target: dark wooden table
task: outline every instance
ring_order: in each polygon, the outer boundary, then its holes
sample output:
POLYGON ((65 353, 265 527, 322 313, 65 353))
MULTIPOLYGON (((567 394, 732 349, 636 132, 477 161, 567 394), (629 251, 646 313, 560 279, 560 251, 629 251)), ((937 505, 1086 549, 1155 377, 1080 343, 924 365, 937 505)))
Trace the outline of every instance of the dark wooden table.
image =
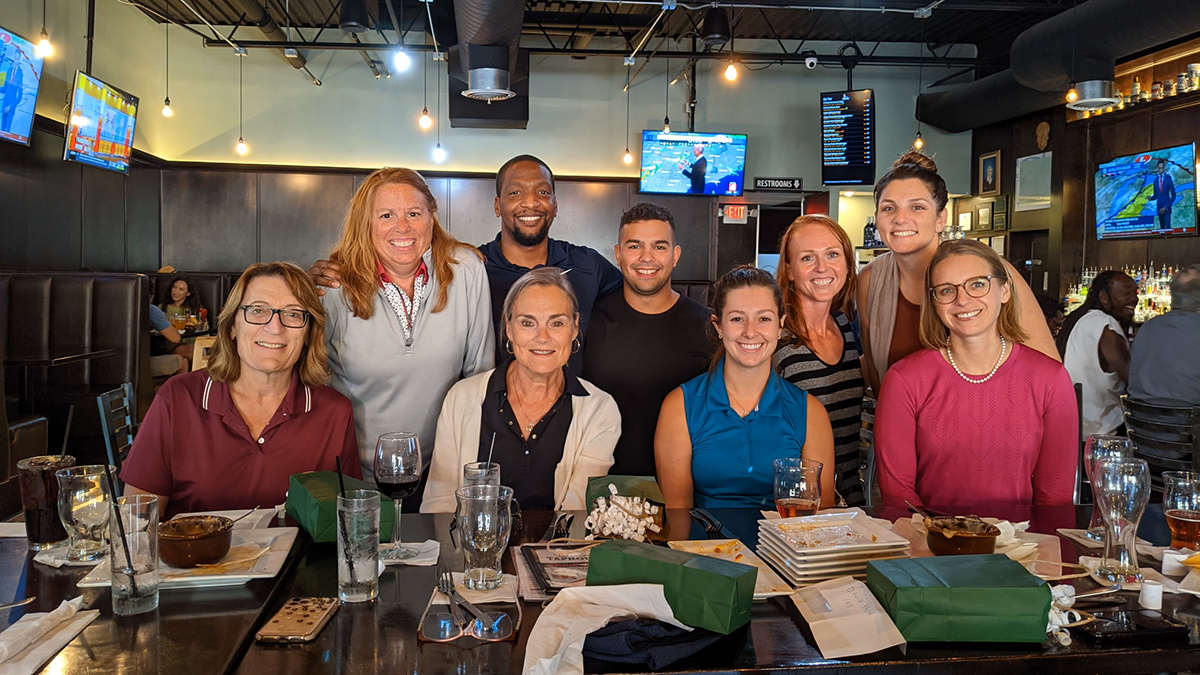
POLYGON ((98 358, 114 356, 118 351, 114 348, 66 347, 34 350, 27 352, 15 352, 4 357, 4 364, 21 368, 22 388, 20 406, 21 412, 27 414, 32 412, 32 393, 31 370, 35 367, 54 367, 86 361, 98 358))
MULTIPOLYGON (((451 644, 417 644, 417 625, 434 585, 434 567, 390 566, 381 580, 380 598, 372 603, 344 605, 315 642, 305 645, 278 646, 254 644, 253 632, 290 597, 336 595, 335 548, 332 544, 313 544, 302 534, 278 579, 254 581, 241 587, 162 591, 158 611, 139 617, 113 617, 108 589, 83 590, 85 603, 101 610, 101 615, 47 667, 45 673, 66 674, 126 672, 186 674, 343 673, 520 673, 527 638, 541 607, 525 604, 522 629, 516 642, 481 644, 467 638, 451 644)), ((752 622, 697 654, 673 665, 667 672, 745 672, 866 673, 1057 673, 1066 674, 1179 672, 1200 667, 1200 608, 1194 595, 1165 595, 1163 611, 1193 626, 1191 648, 1093 649, 1079 638, 1070 648, 1035 644, 910 644, 905 655, 897 649, 832 662, 822 658, 792 601, 779 598, 753 604, 752 622)), ((24 611, 46 611, 81 592, 73 586, 87 568, 54 569, 33 563, 22 538, 0 540, 0 602, 35 594, 39 600, 2 618, 0 628, 18 619, 24 611)), ((1089 507, 1021 509, 980 507, 969 509, 979 514, 1030 520, 1033 531, 1053 532, 1055 528, 1086 525, 1089 507)), ((463 555, 449 544, 447 515, 406 515, 403 528, 406 541, 441 540, 441 561, 461 571, 463 555)), ((756 544, 758 512, 711 510, 731 532, 752 546, 756 544)), ((1142 520, 1141 537, 1164 544, 1167 534, 1160 507, 1154 505, 1142 520)), ((668 513, 669 537, 703 539, 703 531, 682 512, 668 513)), ((537 541, 549 525, 552 513, 526 512, 521 541, 537 541)), ((628 668, 589 660, 587 672, 633 672, 628 668)), ((1076 559, 1074 544, 1062 539, 1063 560, 1076 559)), ((906 513, 881 511, 877 515, 894 520, 906 513)), ((1133 594, 1121 594, 1128 604, 1136 604, 1133 594)))

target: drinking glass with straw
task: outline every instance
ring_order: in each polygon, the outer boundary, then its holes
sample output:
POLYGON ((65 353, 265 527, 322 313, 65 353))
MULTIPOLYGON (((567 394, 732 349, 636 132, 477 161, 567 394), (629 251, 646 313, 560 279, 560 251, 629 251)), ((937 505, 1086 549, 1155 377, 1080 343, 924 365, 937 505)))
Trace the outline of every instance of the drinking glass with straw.
POLYGON ((338 567, 338 596, 344 602, 363 602, 371 600, 378 596, 380 496, 376 490, 346 490, 339 460, 337 462, 340 493, 337 500, 338 535, 337 544, 339 562, 338 567))

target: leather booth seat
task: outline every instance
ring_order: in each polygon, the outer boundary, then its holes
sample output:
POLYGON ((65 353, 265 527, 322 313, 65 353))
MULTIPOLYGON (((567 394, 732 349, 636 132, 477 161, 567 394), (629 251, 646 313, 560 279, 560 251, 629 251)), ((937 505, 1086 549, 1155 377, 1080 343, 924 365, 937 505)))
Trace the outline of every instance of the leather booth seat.
POLYGON ((709 303, 710 292, 714 282, 701 280, 700 281, 676 280, 672 280, 672 286, 675 291, 690 298, 707 307, 709 303))

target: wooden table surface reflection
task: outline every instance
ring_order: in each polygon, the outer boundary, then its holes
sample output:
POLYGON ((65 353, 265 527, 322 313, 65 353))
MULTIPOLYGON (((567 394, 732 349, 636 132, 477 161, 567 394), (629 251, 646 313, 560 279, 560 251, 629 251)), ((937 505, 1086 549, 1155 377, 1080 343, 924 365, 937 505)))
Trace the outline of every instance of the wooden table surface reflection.
MULTIPOLYGON (((344 605, 312 644, 283 646, 254 644, 253 633, 290 597, 336 596, 335 546, 312 543, 301 534, 281 577, 229 588, 162 591, 159 611, 139 617, 113 617, 108 589, 83 591, 86 603, 101 610, 101 616, 46 668, 46 673, 161 673, 182 674, 346 673, 350 674, 437 673, 473 674, 520 673, 528 635, 542 608, 525 604, 522 629, 516 642, 484 644, 465 638, 451 644, 417 643, 417 625, 434 585, 434 567, 389 566, 382 579, 376 602, 344 605)), ((912 644, 904 655, 897 649, 836 661, 822 659, 791 600, 778 598, 754 603, 751 623, 693 656, 673 665, 667 672, 766 672, 845 673, 852 671, 888 673, 1061 673, 1065 674, 1178 672, 1200 667, 1200 610, 1193 595, 1166 595, 1163 611, 1193 626, 1191 647, 1171 649, 1141 648, 1096 650, 1079 638, 1071 647, 1006 644, 912 644)), ((73 586, 87 568, 55 569, 32 563, 23 539, 0 539, 0 589, 14 589, 12 597, 39 596, 27 611, 44 611, 81 592, 73 586)), ((979 507, 969 512, 1032 521, 1030 530, 1051 533, 1057 528, 1086 525, 1088 507, 1045 508, 979 507)), ((463 555, 449 544, 450 515, 404 515, 405 541, 440 540, 442 562, 461 571, 463 555)), ((759 513, 749 510, 711 510, 730 532, 755 547, 759 513)), ((1165 543, 1167 533, 1160 507, 1150 506, 1139 534, 1154 543, 1165 543)), ((703 531, 682 512, 670 512, 668 535, 671 539, 703 538, 703 531)), ((520 541, 537 541, 546 530, 553 513, 525 512, 520 541)), ((587 661, 587 672, 637 672, 634 668, 587 661)), ((1076 560, 1076 546, 1062 539, 1063 560, 1076 560)), ((17 619, 24 610, 15 610, 3 619, 5 625, 17 619)), ((907 513, 882 511, 878 515, 894 520, 907 513)), ((1135 595, 1122 594, 1130 605, 1137 604, 1135 595)), ((582 518, 576 518, 574 535, 582 526, 582 518)))

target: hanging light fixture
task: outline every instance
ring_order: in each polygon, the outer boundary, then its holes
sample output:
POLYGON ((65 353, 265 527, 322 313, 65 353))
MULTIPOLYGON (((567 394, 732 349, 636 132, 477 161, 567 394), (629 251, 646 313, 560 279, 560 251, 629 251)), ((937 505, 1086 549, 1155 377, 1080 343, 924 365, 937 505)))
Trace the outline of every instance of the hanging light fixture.
POLYGON ((235 149, 238 154, 243 156, 247 154, 249 149, 243 138, 243 78, 243 60, 240 56, 238 61, 239 65, 239 137, 235 149))
POLYGON ((627 65, 627 81, 625 89, 627 102, 626 125, 626 133, 627 145, 622 160, 627 165, 631 165, 634 160, 629 148, 630 124, 630 107, 631 85, 631 73, 627 65))
POLYGON ((1071 82, 1070 86, 1066 94, 1065 99, 1067 103, 1073 103, 1077 101, 1079 97, 1078 93, 1075 86, 1075 82, 1071 82))
POLYGON ((912 147, 918 151, 922 150, 924 143, 921 132, 921 126, 919 109, 921 92, 923 83, 923 51, 925 47, 924 32, 924 25, 922 22, 920 31, 921 39, 921 53, 919 53, 918 70, 918 86, 916 94, 916 107, 917 129, 914 141, 912 147))
POLYGON ((920 131, 918 131, 914 140, 913 147, 918 151, 922 149, 924 145, 924 142, 920 131))
POLYGON ((165 94, 164 105, 162 109, 162 115, 165 117, 171 117, 173 113, 170 102, 169 91, 169 23, 165 23, 165 48, 164 52, 165 70, 165 94))
POLYGON ((670 133, 669 112, 669 95, 671 79, 670 74, 670 41, 669 30, 664 22, 664 30, 666 33, 666 70, 665 75, 666 85, 664 89, 665 96, 664 99, 664 120, 663 133, 670 133))
POLYGON ((423 73, 424 83, 423 90, 424 104, 422 112, 418 120, 419 127, 423 130, 427 130, 431 128, 433 122, 429 114, 427 103, 427 78, 428 64, 429 58, 423 59, 423 73))
MULTIPOLYGON (((440 164, 446 160, 448 154, 445 148, 443 148, 440 142, 440 122, 437 131, 437 143, 431 152, 431 156, 434 162, 440 164)), ((437 114, 440 121, 440 104, 441 98, 440 79, 441 69, 438 65, 437 76, 437 114)))
POLYGON ((724 73, 726 79, 730 81, 736 80, 738 76, 738 72, 734 61, 731 59, 724 73))
POLYGON ((399 72, 407 71, 411 66, 411 58, 401 45, 397 50, 394 56, 394 63, 395 69, 399 72))
POLYGON ((53 47, 49 40, 46 28, 46 4, 47 0, 43 0, 43 16, 42 27, 39 40, 35 47, 35 54, 41 58, 48 58, 53 55, 53 47))

